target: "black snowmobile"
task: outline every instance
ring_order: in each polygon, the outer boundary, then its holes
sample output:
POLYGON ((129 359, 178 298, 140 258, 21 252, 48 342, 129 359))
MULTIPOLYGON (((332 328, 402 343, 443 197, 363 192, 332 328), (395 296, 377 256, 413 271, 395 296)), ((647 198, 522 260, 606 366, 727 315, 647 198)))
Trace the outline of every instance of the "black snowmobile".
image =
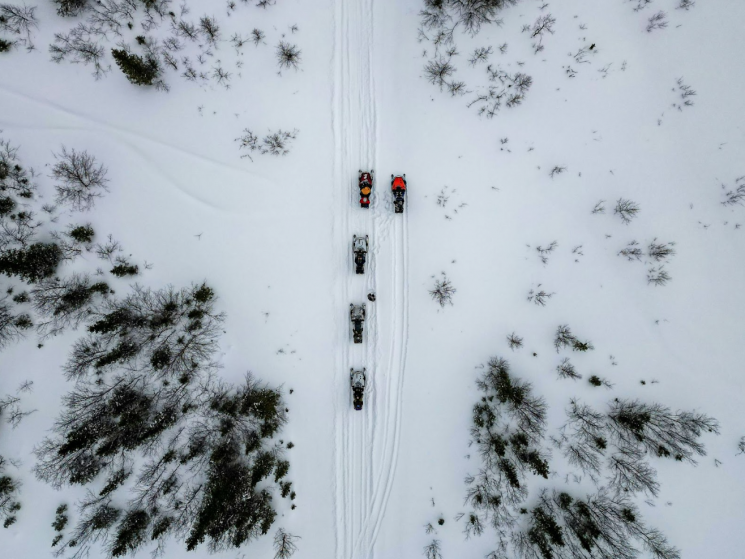
POLYGON ((401 175, 391 175, 391 187, 394 199, 394 207, 395 213, 403 213, 405 196, 407 187, 406 174, 401 175))
POLYGON ((364 274, 364 269, 369 241, 369 236, 359 237, 354 234, 353 241, 353 250, 356 274, 364 274))
POLYGON ((352 390, 352 396, 354 409, 358 411, 362 409, 363 405, 363 396, 366 383, 365 367, 360 371, 355 371, 354 369, 350 369, 350 382, 352 390))
POLYGON ((350 304, 350 317, 352 324, 354 343, 362 343, 363 333, 363 328, 366 311, 366 306, 364 302, 360 305, 350 304))

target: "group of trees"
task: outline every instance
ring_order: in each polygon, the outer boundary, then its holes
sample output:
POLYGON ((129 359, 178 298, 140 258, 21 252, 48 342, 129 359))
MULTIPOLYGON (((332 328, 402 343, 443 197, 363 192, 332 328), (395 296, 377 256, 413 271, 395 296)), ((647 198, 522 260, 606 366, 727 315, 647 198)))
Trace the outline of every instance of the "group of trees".
MULTIPOLYGON (((87 152, 62 147, 51 170, 55 193, 55 205, 43 204, 37 185, 38 175, 19 160, 17 148, 8 140, 0 139, 0 275, 7 279, 0 282, 4 294, 0 299, 0 348, 22 337, 35 328, 42 337, 58 333, 68 326, 76 326, 103 300, 111 294, 109 284, 102 278, 94 280, 90 273, 59 274, 62 265, 73 261, 84 251, 103 250, 102 245, 93 245, 95 233, 90 224, 79 221, 80 213, 91 209, 96 201, 107 189, 106 168, 87 152), (63 215, 59 209, 72 210, 63 215)), ((124 258, 117 263, 132 265, 124 258)))
POLYGON ((669 459, 691 463, 706 453, 701 438, 706 433, 718 433, 718 421, 704 414, 684 411, 676 412, 658 403, 648 404, 637 400, 613 399, 603 413, 573 399, 567 411, 567 421, 557 436, 546 437, 546 402, 534 393, 531 385, 513 375, 505 359, 493 358, 476 384, 482 396, 474 406, 471 436, 479 451, 481 465, 478 474, 467 477, 466 501, 474 510, 464 518, 466 536, 482 534, 485 522, 491 524, 497 536, 496 548, 488 557, 495 559, 511 556, 527 559, 585 559, 589 557, 636 559, 643 549, 657 559, 678 559, 679 553, 661 532, 645 523, 633 501, 635 494, 656 497, 660 488, 650 458, 669 459), (538 498, 530 509, 525 506, 529 491, 540 486, 540 478, 547 480, 551 472, 549 440, 570 465, 593 481, 595 491, 583 496, 545 486, 538 490, 538 498))
POLYGON ((73 557, 83 556, 94 542, 102 543, 112 558, 137 550, 152 540, 160 550, 171 535, 183 537, 188 550, 206 542, 211 551, 238 546, 267 532, 275 520, 272 486, 279 487, 290 468, 280 445, 272 441, 287 419, 280 391, 263 385, 249 374, 240 386, 229 386, 215 378, 213 360, 224 316, 214 310, 214 290, 203 284, 177 290, 171 287, 156 291, 135 286, 131 294, 120 300, 110 300, 89 319, 86 336, 77 341, 63 370, 76 386, 63 400, 64 408, 54 427, 55 436, 45 439, 37 449, 36 476, 56 487, 73 484, 99 487, 80 504, 81 519, 57 552, 72 551, 73 557), (130 492, 125 506, 111 504, 116 491, 130 492), (132 481, 126 489, 122 487, 131 476, 132 481))
MULTIPOLYGON (((276 517, 273 494, 294 497, 282 445, 274 440, 286 421, 286 410, 279 389, 268 387, 250 375, 234 387, 217 378, 216 351, 225 316, 215 309, 216 293, 204 283, 182 288, 150 289, 136 285, 121 289, 124 295, 116 296, 104 269, 86 272, 81 264, 72 273, 66 265, 86 251, 111 264, 110 276, 125 277, 140 270, 120 254, 122 248, 112 238, 96 244, 94 228, 79 219, 108 188, 107 169, 88 153, 62 147, 50 172, 56 205, 42 204, 35 171, 22 165, 16 147, 0 139, 0 287, 5 295, 0 300, 0 348, 34 331, 43 339, 69 328, 85 331, 75 343, 62 370, 74 387, 63 399, 63 408, 51 435, 36 447, 36 476, 54 486, 81 485, 88 487, 87 497, 78 504, 78 520, 66 536, 62 531, 67 521, 66 509, 62 510, 54 543, 58 555, 84 556, 95 543, 102 544, 110 557, 125 555, 153 541, 158 553, 171 535, 183 538, 189 550, 205 542, 211 550, 235 547, 268 532, 276 517), (115 499, 117 492, 129 498, 115 499)), ((19 482, 5 474, 6 460, 0 456, 0 517, 9 527, 16 519, 19 482)), ((286 558, 295 548, 294 537, 284 532, 279 545, 286 558)))
MULTIPOLYGON (((420 12, 421 24, 419 32, 419 40, 429 42, 434 48, 424 67, 425 78, 442 91, 446 89, 454 97, 474 93, 467 106, 474 107, 479 115, 493 118, 504 108, 512 108, 521 104, 532 84, 532 77, 522 72, 509 73, 498 65, 487 63, 493 51, 492 47, 478 47, 468 61, 472 67, 483 63, 487 80, 486 85, 479 85, 473 90, 468 89, 466 83, 453 77, 457 70, 454 60, 459 54, 455 43, 456 29, 474 38, 484 25, 502 23, 498 16, 501 11, 509 6, 517 4, 519 0, 424 0, 424 7, 420 12)), ((501 53, 506 52, 507 44, 499 48, 501 53)))
MULTIPOLYGON (((206 14, 195 20, 190 19, 190 7, 185 1, 176 9, 171 0, 59 0, 55 0, 60 17, 82 19, 66 33, 57 33, 49 51, 54 62, 61 62, 65 60, 92 66, 95 79, 100 79, 111 70, 107 55, 107 50, 118 67, 131 83, 141 86, 151 86, 167 92, 170 88, 165 75, 173 70, 188 81, 205 83, 210 81, 228 88, 234 73, 213 59, 214 52, 227 38, 219 21, 214 17, 206 14), (163 27, 170 29, 170 34, 162 40, 154 36, 163 27), (110 41, 116 39, 115 45, 110 41)), ((301 52, 297 45, 281 39, 276 48, 276 60, 280 70, 287 68, 297 69, 301 60, 301 52)), ((254 28, 249 39, 236 32, 229 40, 240 56, 247 41, 257 46, 264 44, 265 33, 254 28)), ((268 0, 256 2, 256 6, 266 8, 274 3, 268 0)), ((237 2, 228 2, 228 15, 237 8, 237 2)), ((237 60, 236 69, 240 69, 242 62, 237 60)))

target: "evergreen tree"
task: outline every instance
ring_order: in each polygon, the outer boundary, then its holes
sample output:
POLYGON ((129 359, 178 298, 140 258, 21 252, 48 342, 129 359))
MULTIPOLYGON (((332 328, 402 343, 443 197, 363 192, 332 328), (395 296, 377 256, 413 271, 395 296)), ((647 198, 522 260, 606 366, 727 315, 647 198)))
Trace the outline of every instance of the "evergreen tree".
POLYGON ((153 85, 155 81, 159 76, 161 71, 157 59, 150 56, 144 58, 138 55, 129 53, 125 50, 121 49, 112 49, 112 56, 121 70, 130 82, 137 85, 153 85))

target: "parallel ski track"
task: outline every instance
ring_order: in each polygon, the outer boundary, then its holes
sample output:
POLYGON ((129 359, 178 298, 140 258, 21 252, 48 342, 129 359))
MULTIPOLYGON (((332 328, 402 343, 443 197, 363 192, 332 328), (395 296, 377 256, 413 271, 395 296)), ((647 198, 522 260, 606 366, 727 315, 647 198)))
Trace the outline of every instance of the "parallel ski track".
POLYGON ((398 454, 404 376, 408 336, 408 223, 406 214, 394 216, 387 178, 376 174, 372 203, 369 210, 360 209, 356 184, 358 168, 375 169, 377 160, 377 120, 373 71, 373 0, 336 0, 334 21, 333 88, 332 106, 334 145, 334 222, 332 242, 336 248, 335 312, 338 341, 334 377, 338 389, 334 401, 334 526, 336 559, 371 559, 391 491, 398 454), (366 367, 367 386, 363 411, 352 410, 349 369, 366 367), (364 344, 352 344, 348 304, 367 302, 364 344), (371 236, 365 276, 354 275, 351 241, 354 234, 371 236), (378 292, 378 258, 381 253, 391 257, 383 268, 391 274, 381 280, 390 283, 391 300, 372 303, 366 301, 367 292, 378 292), (391 341, 386 361, 380 342, 378 307, 388 309, 393 322, 386 326, 391 341))

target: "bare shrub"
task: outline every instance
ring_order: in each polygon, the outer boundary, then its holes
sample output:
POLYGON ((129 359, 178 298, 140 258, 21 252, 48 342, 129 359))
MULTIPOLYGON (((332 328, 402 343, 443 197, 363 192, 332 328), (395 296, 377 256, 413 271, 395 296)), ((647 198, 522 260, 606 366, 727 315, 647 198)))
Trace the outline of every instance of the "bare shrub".
POLYGON ((297 46, 284 41, 280 41, 276 48, 277 63, 280 69, 287 69, 292 68, 297 70, 301 61, 301 51, 297 46))
POLYGON ((442 557, 439 540, 434 539, 433 541, 424 548, 424 555, 426 559, 442 559, 442 557))
POLYGON ((250 129, 246 128, 241 136, 235 139, 239 144, 239 149, 244 149, 249 151, 240 157, 252 159, 251 153, 256 152, 262 155, 284 156, 290 152, 292 142, 298 134, 298 130, 288 131, 278 130, 274 132, 269 132, 260 140, 250 129))
POLYGON ((431 84, 439 86, 441 90, 447 83, 447 79, 455 72, 455 68, 449 59, 441 58, 428 61, 424 68, 426 78, 431 84))
POLYGON ((650 17, 646 29, 647 32, 651 32, 656 29, 663 29, 667 27, 668 23, 666 20, 666 13, 663 11, 659 11, 650 17))
POLYGON ((575 368, 568 358, 564 358, 561 362, 556 368, 558 374, 560 378, 570 378, 576 380, 582 378, 581 374, 577 373, 575 368))
POLYGON ((514 332, 507 336, 508 346, 513 350, 521 348, 523 345, 523 338, 519 336, 514 332))
POLYGON ((664 266, 656 266, 658 267, 653 267, 648 270, 647 279, 648 283, 657 286, 662 286, 666 285, 668 281, 672 279, 668 272, 664 268, 664 266))
POLYGON ((445 307, 448 304, 453 305, 452 298, 457 291, 443 271, 441 279, 435 279, 435 285, 429 292, 433 300, 435 300, 441 307, 445 307))
POLYGON ((627 199, 619 198, 614 209, 614 214, 619 215, 623 223, 627 224, 631 222, 631 220, 635 218, 640 210, 639 206, 637 203, 627 199))
POLYGON ((71 204, 73 209, 80 211, 90 209, 94 204, 96 198, 102 196, 104 191, 108 190, 107 186, 108 180, 106 176, 107 170, 102 164, 97 165, 95 157, 84 151, 77 152, 74 148, 69 151, 63 145, 60 153, 54 155, 58 161, 52 169, 52 177, 60 182, 54 186, 57 192, 56 203, 71 204))
POLYGON ((32 6, 7 4, 0 4, 0 30, 6 31, 15 37, 15 41, 26 46, 31 49, 33 46, 31 39, 31 32, 33 28, 38 28, 38 22, 35 15, 36 6, 32 6))
MULTIPOLYGON (((741 205, 745 204, 745 176, 741 176, 736 179, 734 188, 725 194, 725 199, 721 204, 725 206, 736 205, 741 205)), ((725 188, 724 185, 721 187, 725 188)))
POLYGON ((666 260, 675 255, 675 251, 673 247, 674 243, 658 243, 656 238, 649 244, 647 253, 650 258, 658 262, 666 260))
POLYGON ((638 242, 634 240, 629 243, 625 248, 619 251, 618 255, 625 257, 627 260, 632 261, 634 260, 641 261, 641 257, 643 256, 643 252, 640 247, 638 242))
POLYGON ((286 532, 283 528, 279 528, 275 534, 273 544, 275 551, 274 559, 289 559, 297 550, 297 545, 293 542, 300 537, 298 536, 294 536, 286 532))

